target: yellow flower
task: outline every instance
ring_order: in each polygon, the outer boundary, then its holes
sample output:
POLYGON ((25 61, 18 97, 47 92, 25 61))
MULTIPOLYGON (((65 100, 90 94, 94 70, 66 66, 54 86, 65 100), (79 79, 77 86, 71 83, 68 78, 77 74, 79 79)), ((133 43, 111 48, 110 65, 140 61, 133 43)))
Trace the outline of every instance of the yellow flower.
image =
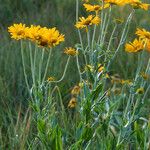
POLYGON ((19 23, 21 24, 13 24, 12 26, 8 27, 8 32, 10 33, 11 37, 12 38, 17 40, 24 39, 25 39, 25 33, 27 28, 26 28, 25 24, 19 23))
POLYGON ((126 52, 135 53, 140 51, 143 50, 144 46, 142 41, 140 40, 135 39, 132 44, 131 42, 126 44, 125 46, 125 50, 126 52))
POLYGON ((55 78, 53 77, 48 77, 47 81, 51 82, 49 81, 55 81, 55 78))
POLYGON ((72 99, 69 101, 68 107, 71 108, 75 108, 77 104, 77 102, 76 98, 72 97, 74 98, 70 98, 72 99))
POLYGON ((146 72, 141 72, 141 77, 142 75, 143 79, 148 80, 150 77, 150 75, 145 73, 146 72))
POLYGON ((133 83, 129 80, 121 80, 121 84, 133 85, 131 84, 133 83))
POLYGON ((132 7, 133 5, 133 8, 137 9, 140 8, 144 10, 148 10, 148 9, 150 5, 150 4, 144 3, 143 3, 139 0, 129 0, 128 4, 129 3, 132 7))
POLYGON ((59 33, 58 29, 57 31, 55 27, 53 28, 47 29, 49 28, 43 27, 45 28, 40 28, 35 36, 36 41, 39 46, 48 47, 53 47, 64 41, 64 35, 59 33))
POLYGON ((47 37, 48 29, 49 28, 44 27, 42 28, 40 28, 37 33, 34 34, 36 35, 32 35, 35 37, 35 42, 40 46, 45 47, 49 47, 49 43, 48 42, 49 38, 47 37))
POLYGON ((81 87, 77 85, 75 86, 74 86, 71 92, 72 95, 79 95, 81 88, 81 87))
POLYGON ((46 35, 46 37, 48 41, 48 47, 52 47, 57 45, 65 40, 64 37, 64 35, 59 33, 59 32, 60 31, 56 30, 55 26, 54 28, 48 29, 48 31, 46 35))
POLYGON ((92 12, 93 11, 97 12, 102 10, 103 9, 107 8, 111 5, 109 4, 104 4, 104 6, 96 5, 87 4, 83 4, 84 8, 85 6, 86 11, 92 12))
POLYGON ((145 49, 146 50, 149 52, 150 52, 150 32, 144 29, 141 29, 137 28, 136 35, 140 36, 138 37, 143 41, 143 45, 145 46, 143 46, 145 49))
POLYGON ((146 41, 146 40, 150 40, 150 32, 144 29, 139 29, 138 27, 137 30, 135 34, 139 36, 140 39, 142 39, 146 41))
POLYGON ((97 16, 93 17, 93 19, 91 21, 92 24, 98 25, 100 22, 101 21, 99 17, 97 16))
POLYGON ((115 88, 110 91, 112 91, 114 95, 117 95, 121 94, 121 88, 115 88))
POLYGON ((104 0, 105 3, 108 3, 112 5, 123 5, 127 4, 128 1, 126 0, 104 0))
POLYGON ((121 24, 125 21, 124 20, 120 18, 119 20, 119 18, 115 18, 113 21, 117 24, 121 24))
POLYGON ((99 64, 98 67, 98 72, 103 72, 105 68, 104 67, 102 64, 99 64))
POLYGON ((121 80, 120 75, 116 74, 115 74, 111 76, 110 75, 111 81, 112 84, 116 83, 117 85, 117 83, 121 83, 121 80))
POLYGON ((39 37, 40 32, 39 34, 39 32, 41 28, 42 27, 38 26, 31 25, 31 27, 26 29, 25 35, 27 39, 31 40, 32 41, 36 41, 39 37))
POLYGON ((90 1, 88 0, 82 0, 83 2, 88 3, 90 1))
POLYGON ((86 18, 84 17, 80 17, 79 20, 81 20, 77 22, 75 26, 76 26, 76 28, 80 29, 87 28, 89 26, 94 24, 97 25, 100 23, 100 18, 97 16, 90 15, 86 18))
POLYGON ((51 47, 55 46, 64 41, 64 35, 59 33, 59 32, 55 27, 53 28, 49 28, 49 29, 45 27, 41 28, 43 27, 31 25, 31 27, 26 27, 25 24, 19 23, 21 24, 15 24, 12 26, 8 27, 8 32, 10 32, 11 36, 11 38, 13 38, 17 40, 24 39, 28 39, 32 41, 32 42, 36 42, 39 46, 47 47, 51 47))
POLYGON ((110 77, 108 73, 106 73, 105 77, 106 79, 110 79, 110 77))
POLYGON ((150 52, 150 40, 146 42, 146 51, 149 52, 150 52))
POLYGON ((144 88, 142 86, 140 89, 139 87, 136 91, 137 94, 143 94, 144 92, 144 88))
POLYGON ((73 56, 78 55, 78 51, 75 49, 71 47, 67 48, 65 48, 64 53, 68 55, 73 56))

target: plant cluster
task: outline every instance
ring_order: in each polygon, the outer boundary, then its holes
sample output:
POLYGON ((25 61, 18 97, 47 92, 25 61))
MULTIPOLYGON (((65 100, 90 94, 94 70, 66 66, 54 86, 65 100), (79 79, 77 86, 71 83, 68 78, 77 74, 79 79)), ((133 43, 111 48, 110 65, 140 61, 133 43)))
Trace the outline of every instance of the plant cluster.
POLYGON ((32 142, 28 141, 28 148, 33 149, 54 149, 59 150, 63 149, 76 150, 84 149, 88 150, 93 149, 97 150, 102 149, 142 149, 147 150, 150 146, 150 119, 148 114, 143 113, 149 100, 150 83, 150 59, 148 56, 148 61, 143 62, 150 51, 150 32, 145 29, 137 28, 136 34, 138 37, 133 42, 127 43, 127 36, 134 13, 139 9, 148 10, 150 4, 144 3, 139 0, 99 0, 95 1, 85 0, 83 6, 87 12, 88 16, 79 17, 79 0, 76 0, 76 22, 74 26, 77 30, 79 37, 79 43, 71 47, 64 48, 64 54, 69 55, 61 78, 58 80, 54 77, 47 75, 51 58, 52 49, 64 41, 64 35, 59 32, 56 28, 50 28, 32 25, 28 27, 24 24, 15 24, 9 27, 8 31, 13 39, 21 41, 21 52, 24 75, 28 91, 30 104, 30 108, 32 108, 33 117, 36 135, 32 137, 32 142), (137 69, 132 79, 125 79, 118 74, 112 72, 112 66, 116 58, 121 53, 126 52, 132 55, 131 53, 138 56, 138 60, 137 69), (70 90, 67 106, 63 100, 61 91, 59 85, 63 80, 67 73, 68 66, 71 59, 76 59, 76 65, 78 70, 79 82, 70 90), (118 9, 118 7, 130 7, 131 12, 127 12, 128 16, 122 20, 114 17, 113 13, 114 9, 118 9), (28 73, 26 65, 25 52, 26 48, 30 48, 26 51, 30 59, 30 66, 31 78, 28 73), (40 54, 40 61, 37 61, 38 54, 40 54), (121 28, 120 34, 115 34, 121 28))

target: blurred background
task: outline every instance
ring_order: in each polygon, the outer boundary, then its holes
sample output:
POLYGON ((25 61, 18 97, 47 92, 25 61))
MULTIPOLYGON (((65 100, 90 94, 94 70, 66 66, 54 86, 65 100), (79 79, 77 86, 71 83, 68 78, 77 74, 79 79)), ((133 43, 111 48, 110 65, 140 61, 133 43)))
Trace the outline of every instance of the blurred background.
MULTIPOLYGON (((15 111, 13 108, 22 103, 26 107, 28 103, 26 97, 24 78, 22 69, 22 65, 20 51, 20 43, 15 41, 11 39, 7 31, 8 26, 12 25, 14 23, 24 23, 28 25, 34 24, 49 27, 57 27, 60 31, 60 32, 65 34, 66 39, 64 43, 60 46, 56 47, 53 51, 53 56, 51 62, 51 69, 48 76, 54 76, 57 78, 61 77, 67 58, 63 53, 64 46, 73 46, 79 42, 78 35, 76 30, 74 26, 75 22, 75 0, 0 0, 0 113, 1 117, 0 123, 2 122, 3 114, 9 111, 15 111)), ((124 75, 123 71, 126 72, 126 76, 132 77, 134 70, 136 67, 136 56, 125 54, 123 51, 112 67, 115 73, 115 68, 120 68, 117 71, 124 75)), ((129 40, 133 39, 133 37, 136 27, 143 27, 150 31, 150 11, 137 10, 132 21, 129 36, 129 40)), ((75 59, 72 59, 66 76, 62 85, 62 92, 64 96, 69 92, 69 88, 74 85, 78 82, 78 76, 77 69, 75 63, 75 59)), ((127 8, 120 8, 115 11, 114 16, 115 14, 116 18, 126 16, 128 15, 130 10, 127 8)), ((83 15, 83 17, 86 13, 81 4, 80 9, 79 16, 83 15)), ((148 2, 148 0, 144 2, 148 2)))

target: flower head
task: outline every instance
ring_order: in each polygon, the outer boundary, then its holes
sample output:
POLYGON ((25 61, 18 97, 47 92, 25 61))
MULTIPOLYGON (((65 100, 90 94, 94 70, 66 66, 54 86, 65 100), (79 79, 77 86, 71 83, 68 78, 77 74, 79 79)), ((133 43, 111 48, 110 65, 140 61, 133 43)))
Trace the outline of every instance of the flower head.
POLYGON ((137 89, 136 92, 138 94, 143 94, 144 93, 144 89, 145 88, 141 87, 137 89))
POLYGON ((71 108, 75 108, 77 104, 77 101, 75 97, 71 98, 71 100, 69 102, 68 107, 71 108))
POLYGON ((53 77, 48 77, 47 81, 49 81, 47 82, 55 81, 55 78, 53 77))
POLYGON ((98 72, 103 72, 105 68, 102 64, 99 64, 98 67, 98 72))
POLYGON ((86 11, 92 12, 93 11, 97 12, 103 10, 101 9, 105 9, 109 7, 111 5, 109 4, 104 4, 104 6, 98 5, 84 4, 82 5, 85 7, 86 11))
POLYGON ((104 0, 105 3, 108 3, 112 5, 123 5, 127 4, 127 1, 125 0, 104 0))
POLYGON ((135 53, 140 51, 143 50, 144 46, 142 41, 137 39, 135 39, 131 44, 131 42, 126 44, 125 46, 125 50, 126 52, 135 53))
POLYGON ((86 18, 84 17, 80 17, 79 20, 81 20, 77 22, 75 26, 76 26, 76 28, 80 29, 84 28, 88 28, 87 27, 94 24, 97 25, 100 23, 100 18, 97 16, 90 15, 86 18))
POLYGON ((25 33, 27 28, 26 28, 25 24, 19 23, 21 24, 13 24, 12 26, 8 27, 8 32, 10 33, 11 37, 12 38, 17 40, 24 39, 25 39, 25 33))
POLYGON ((123 80, 122 78, 121 83, 121 84, 125 85, 124 84, 128 85, 132 85, 132 81, 130 80, 123 80))
POLYGON ((75 85, 77 86, 74 86, 71 92, 72 95, 79 95, 81 88, 79 85, 75 85))
POLYGON ((143 3, 139 0, 128 0, 129 2, 128 3, 135 9, 139 9, 140 8, 144 10, 148 10, 148 9, 150 5, 150 4, 144 3, 143 3))
POLYGON ((71 47, 67 48, 65 48, 64 53, 68 55, 73 56, 78 55, 78 51, 75 49, 71 47))
POLYGON ((90 1, 88 0, 82 0, 83 2, 88 3, 90 1))
POLYGON ((38 24, 38 26, 31 25, 28 29, 27 27, 25 34, 26 38, 32 41, 36 41, 39 37, 39 33, 41 28, 38 24))
POLYGON ((149 39, 146 43, 146 47, 145 45, 146 51, 150 53, 150 41, 149 39))
POLYGON ((144 80, 148 80, 150 77, 150 75, 144 72, 141 72, 141 75, 144 80))
POLYGON ((59 33, 59 32, 55 27, 53 28, 49 28, 37 26, 31 25, 30 27, 26 27, 25 24, 19 23, 21 24, 15 24, 12 26, 8 27, 8 32, 10 32, 12 38, 16 39, 17 40, 23 39, 27 39, 38 44, 39 46, 46 47, 53 47, 59 44, 64 41, 64 35, 59 33))
POLYGON ((137 28, 137 30, 135 34, 139 36, 140 39, 146 40, 150 40, 150 32, 144 29, 141 29, 137 28))

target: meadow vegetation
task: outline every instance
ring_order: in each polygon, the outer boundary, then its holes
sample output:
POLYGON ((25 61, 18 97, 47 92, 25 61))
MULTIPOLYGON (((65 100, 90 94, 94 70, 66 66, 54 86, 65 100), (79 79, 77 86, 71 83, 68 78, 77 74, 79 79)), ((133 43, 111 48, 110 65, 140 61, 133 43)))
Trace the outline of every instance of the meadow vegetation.
POLYGON ((6 0, 0 7, 1 14, 0 47, 0 149, 21 149, 83 150, 109 150, 114 149, 118 150, 131 149, 149 150, 150 146, 150 75, 150 35, 149 2, 137 0, 43 0, 35 1, 17 0, 13 2, 10 0, 6 0))

